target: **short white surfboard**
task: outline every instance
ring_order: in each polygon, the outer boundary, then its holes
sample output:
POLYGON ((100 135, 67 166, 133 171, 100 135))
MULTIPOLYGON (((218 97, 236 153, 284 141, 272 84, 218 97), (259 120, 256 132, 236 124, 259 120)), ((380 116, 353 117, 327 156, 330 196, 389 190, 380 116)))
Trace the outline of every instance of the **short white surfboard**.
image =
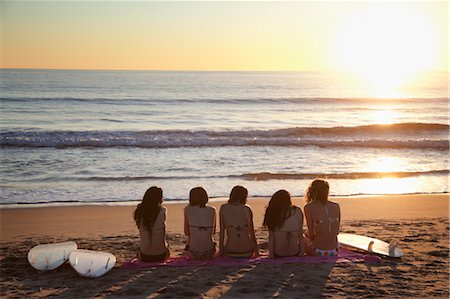
POLYGON ((342 233, 338 235, 338 241, 341 245, 351 247, 362 250, 374 253, 391 257, 403 257, 403 252, 397 245, 395 241, 390 243, 388 243, 378 239, 360 235, 352 234, 342 233))
POLYGON ((31 266, 36 269, 42 271, 53 270, 55 269, 67 261, 71 252, 77 249, 77 243, 70 241, 66 242, 49 244, 38 245, 32 248, 28 253, 27 258, 31 266))
POLYGON ((69 259, 69 263, 77 273, 84 277, 90 278, 94 278, 99 277, 105 274, 113 268, 116 262, 116 258, 113 254, 105 252, 98 251, 84 250, 75 250, 70 253, 69 259))

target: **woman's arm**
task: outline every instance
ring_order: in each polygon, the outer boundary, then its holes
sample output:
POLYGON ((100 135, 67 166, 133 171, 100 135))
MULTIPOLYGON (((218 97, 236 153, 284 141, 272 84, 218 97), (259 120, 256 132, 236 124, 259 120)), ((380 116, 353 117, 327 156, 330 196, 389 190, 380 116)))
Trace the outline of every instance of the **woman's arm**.
POLYGON ((165 247, 169 248, 169 245, 166 238, 167 237, 166 232, 167 234, 166 226, 167 210, 166 208, 163 208, 163 224, 164 232, 163 230, 164 236, 164 242, 165 247))
POLYGON ((191 235, 190 234, 189 228, 188 211, 187 212, 188 207, 185 207, 184 210, 184 234, 187 236, 191 235))
POLYGON ((189 226, 188 211, 188 207, 185 207, 184 210, 184 232, 187 237, 185 249, 186 251, 189 247, 190 241, 190 230, 189 226))
POLYGON ((337 204, 338 210, 338 220, 339 218, 338 226, 338 230, 337 232, 339 235, 340 231, 340 227, 341 217, 340 206, 341 205, 337 204))
POLYGON ((249 223, 248 223, 250 235, 252 242, 254 245, 254 254, 257 256, 259 256, 259 250, 255 234, 253 219, 253 214, 251 208, 247 207, 245 208, 248 210, 249 216, 249 223))
POLYGON ((308 237, 311 241, 314 240, 315 236, 314 227, 314 222, 311 215, 309 206, 308 205, 304 207, 306 221, 307 223, 308 233, 308 237))
POLYGON ((212 230, 212 234, 213 236, 216 232, 216 211, 214 207, 212 207, 213 213, 213 221, 212 230))
POLYGON ((222 206, 219 211, 219 222, 220 226, 219 241, 219 255, 223 255, 224 253, 224 237, 225 231, 224 233, 225 227, 225 223, 223 217, 223 213, 222 206))
POLYGON ((274 234, 269 229, 269 241, 268 245, 269 253, 269 258, 275 258, 275 249, 274 234))
POLYGON ((299 256, 304 256, 305 251, 304 248, 303 230, 303 214, 300 208, 299 209, 300 215, 299 232, 299 256))

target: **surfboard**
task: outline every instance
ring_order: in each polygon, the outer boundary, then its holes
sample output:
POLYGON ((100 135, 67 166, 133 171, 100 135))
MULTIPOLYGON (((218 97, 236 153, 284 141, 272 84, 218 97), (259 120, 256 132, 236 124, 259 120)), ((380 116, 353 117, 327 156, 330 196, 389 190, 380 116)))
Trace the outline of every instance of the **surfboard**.
POLYGON ((32 267, 38 270, 43 271, 53 270, 55 269, 67 261, 71 252, 77 249, 77 244, 72 241, 59 243, 47 244, 38 245, 32 248, 28 253, 27 257, 28 261, 32 267))
POLYGON ((105 252, 98 251, 84 250, 75 250, 70 253, 69 259, 69 263, 78 274, 84 277, 90 278, 94 278, 99 277, 105 274, 113 268, 116 262, 116 258, 113 254, 105 252))
POLYGON ((342 246, 346 246, 374 253, 391 257, 402 257, 403 253, 401 249, 397 246, 397 242, 395 241, 388 243, 378 239, 360 235, 352 234, 342 233, 338 235, 338 241, 342 246))

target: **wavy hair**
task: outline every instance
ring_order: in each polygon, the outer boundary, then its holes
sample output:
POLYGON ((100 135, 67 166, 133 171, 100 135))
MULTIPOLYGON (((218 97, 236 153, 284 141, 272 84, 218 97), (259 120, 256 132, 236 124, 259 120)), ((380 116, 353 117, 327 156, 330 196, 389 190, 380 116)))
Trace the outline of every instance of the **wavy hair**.
POLYGON ((322 179, 315 179, 310 185, 307 190, 306 195, 306 203, 315 202, 319 202, 325 205, 328 201, 329 190, 329 186, 328 182, 322 179))
POLYGON ((134 219, 138 228, 142 225, 145 230, 151 231, 153 225, 160 211, 162 201, 163 193, 161 188, 153 186, 148 189, 145 194, 141 203, 137 207, 134 213, 134 219))
POLYGON ((263 225, 267 227, 273 231, 277 227, 282 226, 284 222, 290 215, 290 207, 292 206, 291 197, 289 192, 285 190, 279 190, 272 196, 268 206, 266 209, 264 217, 263 225))

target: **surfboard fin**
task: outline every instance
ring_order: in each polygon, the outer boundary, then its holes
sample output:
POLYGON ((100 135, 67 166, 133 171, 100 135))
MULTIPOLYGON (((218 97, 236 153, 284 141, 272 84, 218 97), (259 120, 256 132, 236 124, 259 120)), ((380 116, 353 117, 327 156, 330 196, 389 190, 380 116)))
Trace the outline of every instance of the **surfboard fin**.
POLYGON ((372 248, 374 243, 374 241, 370 241, 370 243, 368 245, 368 249, 366 249, 370 252, 373 252, 372 248))
POLYGON ((398 240, 392 240, 389 245, 389 253, 393 253, 395 250, 397 246, 398 242, 398 240))
POLYGON ((108 257, 108 259, 106 263, 105 268, 106 270, 108 268, 109 260, 110 262, 110 257, 108 257))

